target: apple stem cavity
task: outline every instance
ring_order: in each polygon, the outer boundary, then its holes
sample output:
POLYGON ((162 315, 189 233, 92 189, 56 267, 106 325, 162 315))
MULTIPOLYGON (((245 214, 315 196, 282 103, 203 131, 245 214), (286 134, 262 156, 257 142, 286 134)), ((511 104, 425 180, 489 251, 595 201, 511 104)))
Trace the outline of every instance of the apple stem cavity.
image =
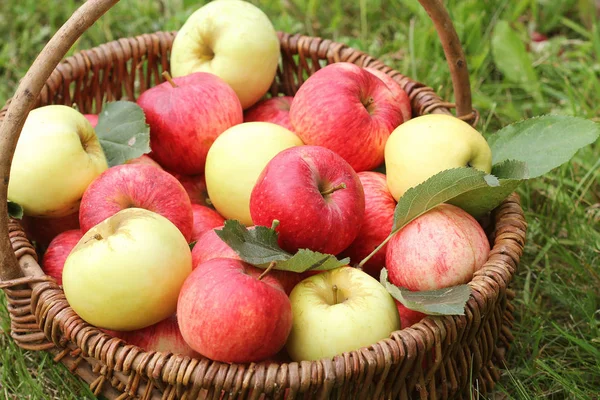
POLYGON ((322 196, 325 196, 333 193, 337 191, 337 190, 344 189, 346 188, 346 184, 342 182, 338 185, 334 187, 332 187, 321 192, 320 192, 322 196))
POLYGON ((372 105, 373 105, 375 101, 373 97, 371 96, 370 96, 362 103, 365 108, 369 113, 370 114, 372 114, 373 110, 372 109, 372 105))
POLYGON ((162 74, 163 78, 168 82, 170 83, 173 88, 175 88, 179 87, 174 81, 168 71, 164 71, 162 74))
POLYGON ((265 276, 273 269, 276 264, 276 261, 272 261, 269 265, 265 270, 265 271, 260 274, 260 276, 256 279, 260 280, 265 276))

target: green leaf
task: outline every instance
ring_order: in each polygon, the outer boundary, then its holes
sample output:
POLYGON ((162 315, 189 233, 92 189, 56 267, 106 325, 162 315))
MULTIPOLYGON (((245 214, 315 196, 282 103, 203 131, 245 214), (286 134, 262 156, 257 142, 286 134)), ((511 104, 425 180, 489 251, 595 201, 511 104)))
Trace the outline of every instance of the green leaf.
POLYGON ((262 226, 256 226, 250 230, 236 220, 226 220, 223 229, 215 229, 216 234, 235 251, 244 261, 261 268, 267 268, 272 262, 276 262, 274 269, 297 272, 303 272, 309 270, 317 270, 322 271, 336 268, 341 266, 348 265, 349 259, 338 260, 335 256, 312 251, 308 249, 301 249, 293 255, 281 249, 278 244, 278 235, 274 229, 262 226))
POLYGON ((375 250, 359 263, 361 267, 391 239, 393 235, 413 220, 440 204, 447 202, 465 193, 482 188, 495 187, 500 185, 498 178, 473 168, 461 167, 443 171, 431 177, 424 182, 406 191, 399 199, 395 209, 392 230, 390 234, 375 250))
POLYGON ((442 289, 430 291, 413 292, 403 288, 398 287, 389 282, 388 277, 387 268, 382 268, 380 275, 380 282, 392 296, 406 307, 412 310, 418 311, 430 315, 464 315, 465 306, 471 294, 471 288, 467 285, 460 285, 442 289))
POLYGON ((349 265, 350 258, 345 258, 339 261, 335 256, 328 254, 324 254, 307 249, 301 249, 288 260, 277 262, 275 269, 297 272, 299 273, 310 270, 317 270, 322 271, 329 270, 344 266, 349 265))
POLYGON ((556 115, 547 115, 528 119, 505 127, 489 137, 488 142, 492 151, 494 164, 510 159, 526 162, 530 178, 538 177, 569 161, 579 149, 596 141, 599 134, 598 124, 590 120, 576 117, 556 115))
POLYGON ((216 234, 235 251, 236 251, 243 260, 256 266, 266 267, 273 261, 283 261, 292 258, 290 254, 280 248, 277 241, 277 234, 275 230, 262 226, 257 226, 251 230, 247 229, 243 224, 236 220, 226 220, 222 229, 215 229, 216 234))
POLYGON ((146 123, 144 112, 136 103, 127 101, 115 101, 107 104, 103 110, 99 115, 98 123, 95 130, 108 162, 109 167, 125 163, 126 161, 150 152, 150 148, 149 144, 150 140, 149 127, 146 123))
POLYGON ((543 98, 541 92, 537 74, 533 67, 532 59, 518 35, 510 26, 507 21, 500 20, 496 25, 492 34, 492 54, 494 62, 498 69, 505 75, 506 79, 514 83, 520 84, 525 90, 533 96, 538 103, 543 103, 543 98))
POLYGON ((492 174, 502 181, 502 179, 523 180, 529 178, 528 166, 525 162, 513 159, 504 160, 500 163, 493 165, 492 170, 492 174))
POLYGON ((492 170, 492 174, 499 178, 499 185, 492 187, 485 187, 473 190, 463 194, 449 201, 448 203, 458 206, 476 218, 481 217, 491 210, 495 208, 508 196, 515 191, 518 186, 528 177, 527 167, 524 162, 515 160, 507 160, 499 164, 495 165, 492 170))
POLYGON ((22 206, 17 203, 16 203, 9 200, 7 202, 8 213, 9 217, 16 219, 22 219, 24 214, 24 210, 23 210, 22 206))
POLYGON ((479 188, 499 185, 497 178, 484 172, 472 168, 462 167, 443 171, 431 177, 424 182, 408 190, 404 194, 399 200, 395 208, 392 235, 416 218, 437 206, 454 198, 462 194, 479 188))
POLYGON ((198 241, 194 241, 188 244, 189 245, 189 249, 192 250, 193 250, 193 249, 195 246, 197 242, 198 241))

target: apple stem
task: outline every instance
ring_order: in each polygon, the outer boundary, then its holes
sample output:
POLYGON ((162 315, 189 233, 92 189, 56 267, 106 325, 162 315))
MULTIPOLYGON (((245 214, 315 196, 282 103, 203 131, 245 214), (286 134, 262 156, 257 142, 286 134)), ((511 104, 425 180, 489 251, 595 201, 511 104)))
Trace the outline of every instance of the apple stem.
POLYGON ((171 76, 169 72, 168 71, 164 71, 162 74, 163 78, 165 78, 166 81, 170 83, 173 88, 177 88, 178 86, 174 81, 171 76))
POLYGON ((338 289, 337 285, 334 284, 332 287, 333 293, 333 301, 334 305, 337 304, 338 304, 338 289))
POLYGON ((96 234, 95 234, 86 241, 86 243, 93 240, 103 240, 103 237, 98 233, 96 234))
POLYGON ((269 265, 265 270, 265 271, 261 273, 261 274, 258 278, 258 280, 260 280, 265 276, 273 269, 276 264, 276 261, 272 261, 269 265))
POLYGON ((392 233, 366 257, 358 264, 358 268, 362 270, 365 264, 379 251, 384 247, 393 236, 393 233, 392 233))
POLYGON ((276 219, 272 221, 271 229, 274 230, 277 228, 280 223, 280 221, 276 219))
POLYGON ((346 184, 342 182, 338 185, 334 187, 328 189, 321 192, 321 195, 324 196, 331 194, 338 190, 347 188, 346 187, 346 184))

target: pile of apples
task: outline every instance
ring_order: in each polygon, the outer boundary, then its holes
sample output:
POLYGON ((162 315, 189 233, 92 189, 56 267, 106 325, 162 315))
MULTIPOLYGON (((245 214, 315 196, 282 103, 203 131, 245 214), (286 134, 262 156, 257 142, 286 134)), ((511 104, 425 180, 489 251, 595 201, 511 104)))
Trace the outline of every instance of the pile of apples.
POLYGON ((41 263, 45 272, 62 284, 68 302, 83 320, 148 350, 167 351, 192 356, 199 354, 222 362, 257 362, 267 360, 315 360, 368 346, 425 317, 395 301, 376 278, 385 266, 392 284, 415 291, 438 289, 468 282, 486 260, 491 247, 479 222, 461 209, 446 203, 414 220, 396 235, 360 269, 355 266, 390 235, 397 200, 410 188, 447 168, 470 166, 490 173, 492 154, 484 138, 469 125, 451 116, 433 115, 412 118, 409 98, 397 81, 377 70, 339 62, 322 68, 305 81, 294 97, 264 97, 274 78, 280 57, 279 41, 270 20, 256 6, 237 0, 210 2, 191 15, 174 40, 168 80, 142 93, 136 102, 143 110, 150 129, 151 152, 110 168, 94 130, 97 116, 82 114, 67 106, 47 106, 31 111, 24 126, 12 164, 8 198, 24 207, 26 227, 39 242, 50 242, 41 263), (291 254, 303 248, 351 259, 352 264, 323 272, 267 271, 247 263, 216 234, 227 220, 237 220, 247 226, 275 226, 280 247, 291 254))

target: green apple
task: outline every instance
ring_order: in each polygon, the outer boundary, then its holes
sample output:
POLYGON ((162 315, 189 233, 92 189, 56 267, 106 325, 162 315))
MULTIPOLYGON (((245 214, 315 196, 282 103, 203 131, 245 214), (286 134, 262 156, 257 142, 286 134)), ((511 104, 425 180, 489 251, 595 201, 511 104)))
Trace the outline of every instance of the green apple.
POLYGON ((23 127, 16 148, 11 167, 11 173, 8 189, 8 199, 21 205, 26 215, 42 217, 61 217, 69 215, 78 210, 80 200, 88 185, 108 167, 105 156, 91 123, 81 113, 70 107, 59 105, 51 105, 35 109, 30 112, 23 127))
POLYGON ((233 126, 217 137, 208 152, 205 167, 205 177, 208 194, 211 202, 218 212, 227 219, 235 219, 248 226, 253 225, 250 213, 250 196, 260 174, 271 159, 281 151, 291 147, 304 145, 301 139, 289 130, 273 123, 265 122, 248 122, 233 126))
POLYGON ((292 330, 285 347, 293 361, 331 358, 336 355, 371 345, 384 338, 388 338, 393 331, 400 329, 399 315, 393 298, 377 280, 361 270, 346 266, 311 276, 295 286, 290 295, 293 317, 292 330))
POLYGON ((239 0, 217 0, 204 5, 191 15, 179 31, 174 41, 171 54, 171 74, 175 77, 183 76, 195 72, 210 72, 220 77, 232 87, 238 96, 244 110, 257 102, 269 89, 275 76, 280 55, 280 46, 277 34, 270 20, 260 9, 248 2, 239 0))
POLYGON ((396 128, 388 139, 385 148, 385 161, 388 187, 393 196, 397 200, 410 188, 419 184, 443 170, 460 167, 471 167, 489 173, 491 170, 492 156, 490 148, 483 136, 469 124, 453 116, 440 114, 429 114, 412 119, 402 124, 396 128))
POLYGON ((70 305, 79 316, 89 323, 98 327, 112 330, 125 331, 140 329, 156 323, 175 313, 179 291, 192 269, 191 251, 187 242, 180 230, 166 218, 154 212, 138 208, 129 208, 120 211, 92 228, 82 237, 66 259, 62 276, 65 295, 70 305))

